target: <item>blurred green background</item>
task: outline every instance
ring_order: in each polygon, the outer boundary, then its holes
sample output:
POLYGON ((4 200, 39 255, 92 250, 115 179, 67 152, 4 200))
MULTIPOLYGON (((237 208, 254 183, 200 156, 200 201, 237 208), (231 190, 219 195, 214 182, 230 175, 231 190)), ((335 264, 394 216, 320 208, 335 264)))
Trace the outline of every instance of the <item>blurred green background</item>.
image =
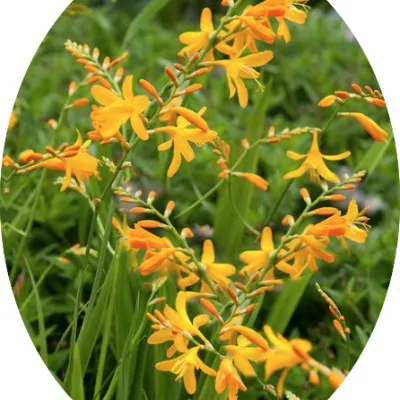
MULTIPOLYGON (((14 158, 26 147, 42 152, 53 134, 45 123, 50 118, 57 118, 65 98, 69 82, 83 79, 84 71, 64 49, 64 42, 68 39, 100 48, 102 56, 116 57, 125 49, 130 53, 123 66, 138 79, 145 78, 160 88, 165 82, 163 68, 175 61, 180 47, 178 35, 183 32, 197 29, 199 13, 204 6, 211 6, 216 14, 223 14, 218 1, 177 0, 149 1, 110 1, 76 2, 61 16, 45 38, 27 72, 16 102, 18 124, 8 132, 5 152, 14 158)), ((352 362, 356 360, 366 343, 380 312, 391 276, 398 233, 399 203, 397 157, 394 144, 376 145, 355 121, 344 119, 335 122, 326 136, 322 150, 327 154, 334 154, 350 149, 353 155, 340 166, 332 165, 332 169, 355 172, 359 167, 371 169, 367 179, 354 194, 362 205, 369 205, 372 229, 365 245, 351 245, 348 254, 337 246, 340 255, 334 265, 322 265, 312 281, 318 281, 337 302, 352 328, 352 362)), ((346 26, 325 1, 314 1, 306 26, 290 25, 293 40, 288 44, 278 42, 273 45, 274 61, 263 68, 263 79, 268 91, 268 110, 262 122, 266 131, 273 124, 278 131, 287 127, 308 126, 321 127, 330 116, 329 110, 319 109, 316 105, 320 99, 336 90, 347 90, 353 82, 378 88, 378 83, 361 49, 346 26)), ((59 193, 59 187, 52 184, 58 174, 50 171, 35 217, 24 258, 38 280, 51 261, 67 248, 77 243, 85 244, 91 216, 86 203, 75 193, 59 193)), ((176 201, 178 212, 191 204, 217 181, 216 157, 206 148, 197 150, 195 162, 182 166, 180 171, 169 183, 164 180, 164 168, 153 142, 142 146, 133 161, 135 178, 132 186, 146 190, 155 189, 160 195, 157 203, 162 207, 170 198, 176 201)), ((226 141, 237 145, 243 136, 253 109, 253 103, 243 111, 235 100, 229 100, 224 72, 217 70, 201 80, 205 89, 191 97, 189 105, 193 110, 208 104, 207 119, 211 127, 226 141)), ((289 336, 300 334, 319 344, 312 352, 316 358, 331 365, 343 365, 344 348, 334 331, 329 313, 314 287, 309 285, 286 331, 289 336)), ((56 346, 69 323, 82 264, 81 260, 75 259, 70 265, 56 264, 40 288, 47 330, 49 351, 56 346)), ((298 165, 284 156, 287 149, 306 150, 309 144, 308 138, 298 138, 282 145, 266 146, 260 150, 258 172, 269 180, 270 190, 265 193, 255 191, 250 207, 244 211, 249 222, 260 229, 286 184, 281 176, 298 165)), ((31 196, 39 171, 28 175, 18 176, 8 184, 3 183, 1 211, 4 249, 8 266, 12 265, 18 243, 30 212, 31 196)), ((236 261, 241 250, 254 247, 254 238, 245 233, 239 241, 227 244, 225 238, 228 223, 217 220, 218 209, 229 206, 221 201, 225 194, 221 191, 177 223, 178 227, 190 226, 195 228, 198 243, 208 235, 216 242, 218 255, 236 261)), ((271 224, 277 236, 284 232, 279 222, 287 212, 297 216, 304 207, 298 192, 303 185, 309 185, 307 177, 303 177, 293 184, 271 224)), ((75 140, 75 129, 86 132, 92 128, 87 107, 68 112, 65 124, 56 139, 57 145, 75 140)), ((302 399, 320 399, 331 390, 326 384, 317 388, 304 383, 304 373, 292 372, 291 387, 302 399)), ((386 111, 357 103, 346 107, 349 111, 364 111, 390 132, 386 111)), ((38 312, 32 300, 22 313, 26 326, 37 346, 38 312)), ((32 290, 31 283, 23 267, 15 285, 17 303, 21 305, 32 290)), ((67 350, 49 356, 49 367, 61 377, 65 371, 67 350)), ((278 293, 269 296, 256 326, 262 326, 270 310, 270 304, 278 293)), ((92 146, 98 156, 118 157, 111 149, 92 146)), ((89 292, 92 275, 88 273, 85 291, 89 292)), ((256 93, 257 85, 249 83, 250 92, 256 93)), ((318 187, 310 185, 311 193, 318 193, 318 187)), ((250 390, 243 398, 254 398, 250 390)), ((82 95, 88 95, 87 89, 83 89, 82 95)))

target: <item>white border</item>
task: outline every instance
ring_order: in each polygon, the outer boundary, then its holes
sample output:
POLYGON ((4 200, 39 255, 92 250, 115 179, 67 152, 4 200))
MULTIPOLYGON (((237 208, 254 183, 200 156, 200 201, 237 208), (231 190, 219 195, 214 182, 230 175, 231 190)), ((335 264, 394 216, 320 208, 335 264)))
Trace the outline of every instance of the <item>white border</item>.
MULTIPOLYGON (((4 265, 4 256, 1 250, 0 283, 0 369, 1 373, 0 398, 5 399, 55 400, 68 398, 52 377, 35 350, 25 329, 14 300, 4 265)), ((0 35, 2 39, 0 68, 1 86, 0 133, 4 136, 15 97, 26 70, 35 52, 51 25, 68 4, 68 0, 16 0, 3 3, 0 15, 0 35)), ((398 17, 400 9, 399 2, 391 0, 330 0, 332 4, 347 23, 361 44, 374 69, 388 104, 392 125, 398 140, 400 133, 400 114, 394 111, 400 107, 400 86, 399 79, 400 63, 397 58, 398 40, 400 33, 398 17)), ((358 399, 372 400, 384 398, 393 398, 398 391, 398 361, 400 357, 400 348, 397 343, 400 330, 399 308, 400 300, 400 280, 399 251, 397 251, 396 264, 386 301, 376 327, 365 350, 348 378, 331 399, 337 400, 358 399)), ((5 141, 0 140, 0 149, 2 154, 5 141)))

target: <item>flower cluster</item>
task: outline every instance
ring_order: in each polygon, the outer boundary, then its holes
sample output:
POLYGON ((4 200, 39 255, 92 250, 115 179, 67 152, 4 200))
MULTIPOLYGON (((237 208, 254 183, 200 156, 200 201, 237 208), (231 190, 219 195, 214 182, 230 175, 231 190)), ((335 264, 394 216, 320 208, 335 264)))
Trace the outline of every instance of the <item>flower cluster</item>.
MULTIPOLYGON (((358 101, 385 108, 385 101, 379 91, 352 85, 353 92, 338 91, 321 100, 319 107, 336 107, 325 127, 296 127, 277 132, 273 126, 254 144, 243 136, 241 152, 236 160, 232 159, 228 133, 222 138, 207 119, 207 108, 193 109, 186 105, 192 94, 204 88, 196 79, 222 67, 226 74, 230 99, 236 95, 242 108, 249 106, 248 81, 254 80, 261 90, 260 69, 273 60, 272 46, 277 40, 291 41, 290 23, 304 24, 309 10, 306 0, 265 0, 249 6, 242 0, 221 0, 227 11, 217 24, 209 7, 202 11, 199 30, 182 33, 179 38, 183 46, 178 55, 180 61, 164 68, 166 85, 158 90, 151 82, 125 73, 123 68, 113 69, 129 56, 126 52, 113 60, 107 56, 101 61, 99 49, 67 41, 66 48, 87 73, 82 83, 70 83, 66 103, 58 120, 51 119, 48 124, 54 135, 62 123, 65 113, 92 103, 88 117, 93 127, 84 141, 80 132, 74 144, 48 145, 44 154, 31 149, 22 150, 17 163, 9 156, 3 157, 3 165, 13 170, 10 177, 40 169, 49 169, 61 173, 57 181, 61 186, 61 191, 74 190, 87 199, 93 211, 93 226, 97 226, 100 238, 105 236, 99 210, 112 193, 124 207, 119 213, 112 213, 109 222, 118 238, 119 245, 114 248, 109 242, 103 243, 115 258, 124 252, 129 254, 130 266, 146 284, 149 280, 158 288, 160 280, 168 277, 178 288, 174 306, 165 303, 165 296, 149 300, 146 313, 154 331, 147 341, 152 345, 168 344, 166 358, 155 365, 156 370, 174 373, 191 396, 197 391, 199 375, 212 379, 216 394, 227 393, 229 400, 236 399, 240 391, 246 392, 249 378, 256 379, 261 388, 283 398, 285 381, 291 369, 299 366, 308 373, 310 383, 319 384, 319 374, 325 375, 335 389, 344 379, 345 374, 312 358, 312 343, 305 339, 285 337, 267 324, 260 333, 253 328, 265 294, 285 285, 287 281, 314 273, 325 263, 334 263, 336 258, 334 242, 339 241, 346 249, 350 241, 361 245, 367 240, 369 226, 366 208, 360 210, 355 200, 350 199, 347 212, 332 206, 332 202, 346 199, 344 193, 355 188, 365 175, 364 170, 341 178, 334 171, 334 162, 350 157, 350 151, 329 155, 321 152, 321 144, 329 126, 340 116, 357 120, 376 141, 386 141, 389 135, 376 123, 363 113, 342 110, 343 106, 358 101), (244 158, 256 148, 276 146, 285 141, 294 146, 299 135, 309 144, 309 150, 303 154, 293 150, 287 150, 287 157, 299 163, 292 171, 285 171, 280 177, 287 180, 302 179, 307 172, 320 193, 312 197, 305 186, 297 198, 306 204, 298 216, 286 215, 279 227, 265 223, 256 233, 258 243, 238 254, 238 261, 220 260, 211 239, 204 240, 200 250, 191 241, 195 232, 188 226, 177 229, 175 221, 201 204, 225 183, 240 177, 264 191, 275 184, 254 171, 239 170, 244 158), (175 214, 180 202, 169 201, 161 213, 156 192, 129 191, 124 185, 124 169, 129 178, 134 162, 133 151, 142 141, 162 152, 171 151, 166 177, 171 178, 178 173, 183 159, 188 163, 193 162, 198 147, 208 146, 216 156, 219 171, 217 183, 198 201, 185 210, 175 214), (118 161, 95 157, 97 145, 104 146, 116 145, 122 154, 118 161), (95 197, 87 189, 101 175, 105 182, 101 196, 95 197), (278 370, 281 374, 275 389, 269 382, 278 370), (77 91, 85 88, 88 96, 75 98, 77 91), (102 165, 109 172, 100 174, 102 165), (260 374, 259 364, 263 366, 264 372, 260 374)), ((350 333, 344 318, 333 301, 319 288, 334 317, 334 326, 345 340, 350 333)), ((89 236, 87 246, 77 246, 68 252, 77 255, 96 255, 89 236)), ((60 263, 69 263, 68 258, 60 257, 60 263)), ((10 127, 16 122, 13 116, 10 127)))

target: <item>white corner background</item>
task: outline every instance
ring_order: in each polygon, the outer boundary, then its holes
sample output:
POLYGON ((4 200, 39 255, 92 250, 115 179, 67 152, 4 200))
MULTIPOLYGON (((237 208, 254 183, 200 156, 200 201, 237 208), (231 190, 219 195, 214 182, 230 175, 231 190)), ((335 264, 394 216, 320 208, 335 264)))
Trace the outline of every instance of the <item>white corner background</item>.
MULTIPOLYGON (((9 400, 60 400, 69 398, 56 382, 39 357, 25 329, 14 300, 5 266, 0 238, 0 399, 9 400)), ((1 87, 0 128, 1 135, 0 146, 1 154, 3 151, 5 134, 10 114, 21 82, 35 52, 47 32, 65 7, 69 4, 69 0, 15 0, 4 2, 1 7, 0 20, 0 31, 2 60, 0 64, 1 87)), ((397 0, 331 0, 330 2, 349 26, 361 45, 372 65, 388 104, 390 119, 398 142, 400 135, 400 113, 395 111, 400 110, 400 63, 398 58, 399 52, 400 23, 398 19, 400 4, 397 0)), ((398 393, 400 348, 398 341, 400 329, 400 272, 399 251, 397 251, 396 263, 387 297, 377 325, 361 357, 345 382, 330 399, 337 400, 374 400, 394 397, 394 393, 398 393)), ((25 132, 32 136, 36 132, 25 132)))

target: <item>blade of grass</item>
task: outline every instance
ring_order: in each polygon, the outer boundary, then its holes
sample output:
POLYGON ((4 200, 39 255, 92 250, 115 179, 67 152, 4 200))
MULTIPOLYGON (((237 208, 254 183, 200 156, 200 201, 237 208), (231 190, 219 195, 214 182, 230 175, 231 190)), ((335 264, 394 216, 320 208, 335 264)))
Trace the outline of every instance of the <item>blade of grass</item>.
POLYGON ((76 348, 73 355, 72 382, 71 391, 71 395, 72 399, 77 400, 85 400, 83 377, 81 367, 81 362, 80 357, 79 348, 76 348))
POLYGON ((171 0, 153 0, 147 4, 147 6, 143 8, 141 12, 132 20, 127 30, 121 46, 121 52, 126 50, 130 42, 135 36, 141 27, 149 23, 154 16, 168 4, 171 0))
POLYGON ((38 289, 35 280, 34 276, 27 260, 25 260, 26 267, 32 283, 33 291, 35 296, 36 306, 38 318, 39 333, 40 343, 39 350, 41 357, 47 366, 48 360, 48 354, 46 336, 46 330, 41 301, 38 289))
MULTIPOLYGON (((230 207, 226 207, 229 201, 229 195, 224 184, 224 192, 219 196, 215 221, 215 238, 219 247, 227 257, 231 255, 240 247, 240 242, 245 230, 245 225, 242 220, 235 217, 235 213, 230 207), (226 227, 229 226, 229 236, 226 235, 226 227)), ((263 92, 258 92, 256 98, 254 107, 247 123, 245 137, 250 143, 253 143, 264 135, 265 131, 264 125, 265 117, 271 96, 271 80, 263 92)), ((253 196, 254 188, 250 183, 243 179, 239 179, 232 183, 232 195, 231 200, 241 212, 242 217, 246 220, 253 196)), ((247 155, 241 165, 241 170, 248 172, 256 172, 259 156, 256 148, 251 155, 247 155)), ((232 149, 233 159, 237 159, 242 149, 241 143, 232 149)))

